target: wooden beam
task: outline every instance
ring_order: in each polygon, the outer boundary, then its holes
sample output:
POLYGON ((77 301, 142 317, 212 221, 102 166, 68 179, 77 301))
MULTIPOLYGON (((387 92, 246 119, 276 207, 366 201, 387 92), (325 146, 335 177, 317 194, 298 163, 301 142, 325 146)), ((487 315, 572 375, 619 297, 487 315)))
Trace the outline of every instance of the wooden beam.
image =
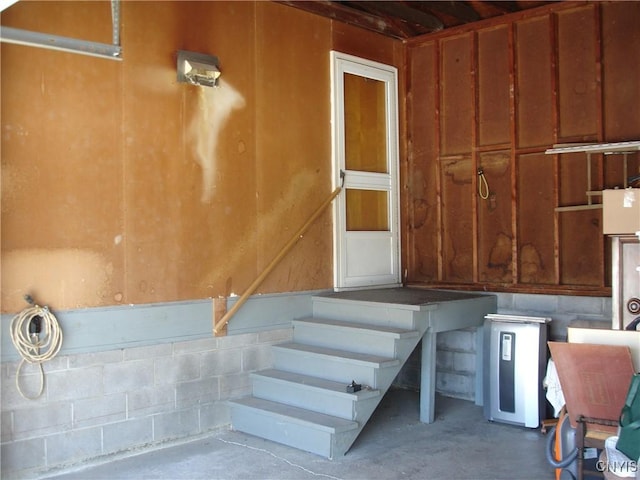
POLYGON ((397 28, 378 16, 372 15, 360 10, 347 7, 332 1, 321 0, 319 1, 312 1, 278 0, 277 3, 297 8, 311 13, 316 14, 338 21, 369 30, 388 36, 401 39, 404 38, 402 34, 398 32, 397 28))
POLYGON ((410 3, 414 9, 428 8, 430 10, 439 12, 456 19, 460 21, 460 23, 467 23, 477 21, 482 19, 479 13, 471 5, 466 2, 456 1, 429 1, 427 2, 412 2, 410 3))
POLYGON ((423 26, 428 31, 438 31, 444 29, 444 24, 435 16, 417 9, 404 3, 398 2, 364 1, 359 1, 355 3, 360 7, 365 8, 370 12, 376 12, 394 17, 412 24, 423 26))

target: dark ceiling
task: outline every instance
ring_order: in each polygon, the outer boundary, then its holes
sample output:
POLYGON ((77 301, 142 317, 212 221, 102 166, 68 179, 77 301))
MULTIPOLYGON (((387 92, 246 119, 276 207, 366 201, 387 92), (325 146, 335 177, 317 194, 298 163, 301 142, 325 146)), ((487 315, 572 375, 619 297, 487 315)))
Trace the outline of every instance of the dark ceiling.
POLYGON ((338 1, 318 0, 304 1, 293 0, 279 2, 339 21, 374 31, 393 38, 404 39, 435 32, 448 28, 533 8, 553 2, 547 1, 373 1, 338 1))

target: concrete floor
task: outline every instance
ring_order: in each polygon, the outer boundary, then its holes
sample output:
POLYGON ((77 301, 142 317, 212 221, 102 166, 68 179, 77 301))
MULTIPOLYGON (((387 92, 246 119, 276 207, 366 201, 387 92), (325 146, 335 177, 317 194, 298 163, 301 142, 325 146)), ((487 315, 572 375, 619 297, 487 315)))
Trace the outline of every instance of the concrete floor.
POLYGON ((554 471, 545 459, 544 451, 546 438, 540 431, 485 421, 481 408, 467 401, 438 396, 436 400, 436 422, 429 425, 419 423, 419 393, 406 390, 390 390, 349 452, 341 458, 330 460, 235 431, 223 431, 211 436, 149 452, 108 461, 99 465, 88 466, 48 477, 58 480, 191 479, 413 479, 425 480, 436 479, 538 479, 553 479, 554 471))

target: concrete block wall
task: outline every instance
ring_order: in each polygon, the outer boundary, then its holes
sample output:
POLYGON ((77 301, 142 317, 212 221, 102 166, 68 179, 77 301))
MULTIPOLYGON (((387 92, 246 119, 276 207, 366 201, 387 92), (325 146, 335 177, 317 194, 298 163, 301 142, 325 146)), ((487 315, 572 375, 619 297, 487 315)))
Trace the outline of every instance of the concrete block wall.
MULTIPOLYGON (((292 339, 292 328, 105 351, 59 356, 44 364, 45 388, 43 395, 35 400, 23 399, 16 387, 17 360, 1 363, 1 478, 33 478, 43 473, 85 462, 200 435, 229 426, 230 422, 226 400, 249 394, 251 389, 248 373, 272 366, 271 345, 292 339)), ((20 376, 20 383, 27 396, 38 391, 39 379, 33 366, 27 365, 20 376)))
MULTIPOLYGON (((593 297, 498 293, 494 293, 498 300, 498 313, 529 316, 548 317, 552 319, 550 326, 549 340, 566 341, 568 325, 575 320, 602 321, 611 322, 612 314, 611 297, 593 297)), ((437 355, 436 391, 442 395, 474 401, 476 391, 475 372, 483 367, 479 363, 478 349, 482 347, 475 328, 439 333, 437 340, 437 355)), ((395 380, 393 385, 399 388, 419 389, 421 349, 419 344, 395 380)))

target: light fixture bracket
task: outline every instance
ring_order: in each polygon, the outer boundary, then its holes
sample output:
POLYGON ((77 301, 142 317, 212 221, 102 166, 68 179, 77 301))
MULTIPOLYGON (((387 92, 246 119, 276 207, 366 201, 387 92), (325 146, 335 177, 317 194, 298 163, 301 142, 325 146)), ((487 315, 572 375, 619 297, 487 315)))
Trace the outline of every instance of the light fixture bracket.
POLYGON ((177 59, 177 78, 178 82, 209 87, 217 87, 221 73, 219 69, 219 62, 217 57, 210 55, 180 50, 179 49, 177 59))

